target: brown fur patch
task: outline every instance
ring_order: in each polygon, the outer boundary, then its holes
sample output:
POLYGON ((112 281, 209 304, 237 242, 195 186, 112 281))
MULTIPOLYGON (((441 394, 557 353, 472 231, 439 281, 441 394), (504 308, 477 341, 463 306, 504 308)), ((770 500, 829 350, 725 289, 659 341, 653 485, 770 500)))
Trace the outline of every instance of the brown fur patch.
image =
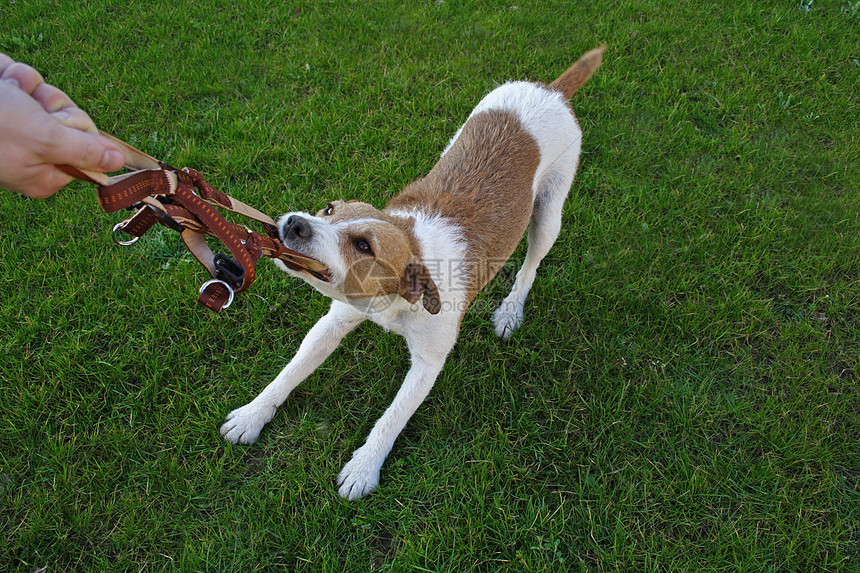
POLYGON ((468 243, 468 260, 464 262, 468 271, 468 301, 472 299, 495 275, 511 255, 527 229, 533 208, 532 184, 540 158, 538 145, 513 113, 491 110, 474 115, 468 120, 455 143, 426 176, 412 183, 388 203, 385 210, 418 208, 429 214, 436 213, 451 220, 463 229, 468 243))

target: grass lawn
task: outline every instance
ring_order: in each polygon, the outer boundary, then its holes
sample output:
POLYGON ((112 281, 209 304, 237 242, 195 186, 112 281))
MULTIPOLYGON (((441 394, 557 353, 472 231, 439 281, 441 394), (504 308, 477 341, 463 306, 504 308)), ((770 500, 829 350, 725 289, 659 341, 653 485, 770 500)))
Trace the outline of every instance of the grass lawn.
POLYGON ((11 0, 0 5, 0 51, 33 65, 89 112, 99 127, 176 166, 193 165, 215 186, 273 215, 294 209, 317 210, 330 198, 358 198, 380 206, 407 182, 425 173, 481 96, 506 79, 552 80, 589 48, 609 43, 603 66, 572 102, 584 131, 583 155, 558 242, 542 267, 526 308, 526 324, 506 343, 494 336, 490 318, 524 256, 524 246, 468 312, 459 341, 433 391, 395 444, 376 492, 353 504, 338 497, 334 479, 396 392, 410 360, 401 338, 365 324, 291 396, 254 446, 232 446, 217 435, 225 413, 253 398, 295 352, 303 334, 328 308, 325 298, 263 261, 254 287, 220 316, 195 303, 204 273, 169 229, 158 229, 130 249, 113 245, 108 232, 125 215, 100 212, 93 187, 78 182, 45 202, 0 193, 0 571, 514 571, 859 571, 860 561, 860 4, 853 0, 720 1, 380 2, 11 0))

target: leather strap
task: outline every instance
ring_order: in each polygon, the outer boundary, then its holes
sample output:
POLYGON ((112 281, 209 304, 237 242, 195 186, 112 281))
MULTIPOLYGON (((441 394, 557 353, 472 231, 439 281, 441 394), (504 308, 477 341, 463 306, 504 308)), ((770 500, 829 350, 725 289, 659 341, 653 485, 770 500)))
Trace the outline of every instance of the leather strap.
POLYGON ((292 269, 302 268, 323 276, 328 272, 322 263, 285 247, 279 240, 275 221, 260 211, 216 189, 207 183, 199 172, 191 168, 175 169, 105 133, 99 132, 120 146, 124 153, 127 167, 131 172, 112 176, 65 166, 58 166, 69 175, 98 185, 98 202, 105 212, 111 213, 126 208, 136 209, 136 213, 117 226, 123 232, 139 238, 157 223, 176 230, 191 253, 213 278, 201 287, 198 301, 217 313, 231 304, 234 294, 247 290, 255 280, 255 265, 262 256, 280 259, 292 269), (244 216, 263 225, 266 235, 229 221, 219 212, 218 208, 244 216), (214 253, 205 239, 206 235, 214 236, 226 246, 232 258, 214 253))

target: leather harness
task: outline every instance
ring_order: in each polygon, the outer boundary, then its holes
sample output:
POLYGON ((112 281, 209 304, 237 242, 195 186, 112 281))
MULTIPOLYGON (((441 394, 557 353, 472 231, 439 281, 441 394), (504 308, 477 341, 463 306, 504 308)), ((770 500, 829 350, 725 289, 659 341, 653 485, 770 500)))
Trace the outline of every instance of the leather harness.
POLYGON ((68 175, 98 185, 98 201, 104 211, 110 213, 123 209, 136 210, 132 216, 114 226, 113 235, 119 244, 131 245, 157 223, 179 232, 187 248, 212 277, 200 287, 198 301, 216 313, 230 306, 235 294, 248 290, 255 278, 255 266, 261 256, 282 260, 292 270, 304 269, 324 279, 328 272, 322 263, 286 247, 280 242, 275 221, 270 217, 214 188, 206 182, 198 171, 187 167, 178 170, 105 133, 99 132, 123 148, 127 168, 133 171, 110 177, 100 172, 84 171, 67 165, 59 166, 68 175), (229 221, 215 207, 247 217, 263 225, 265 235, 229 221), (213 253, 204 235, 214 236, 226 246, 231 256, 213 253), (121 233, 133 236, 131 240, 121 240, 121 233))

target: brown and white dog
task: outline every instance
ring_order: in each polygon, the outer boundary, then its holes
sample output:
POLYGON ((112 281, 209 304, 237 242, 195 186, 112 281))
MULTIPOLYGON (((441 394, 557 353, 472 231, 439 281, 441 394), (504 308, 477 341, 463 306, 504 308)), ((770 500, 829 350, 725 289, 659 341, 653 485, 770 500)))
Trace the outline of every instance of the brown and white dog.
POLYGON ((585 83, 602 61, 604 46, 588 52, 550 85, 512 81, 487 94, 450 142, 429 175, 410 184, 380 211, 367 203, 335 201, 316 214, 286 213, 278 223, 285 245, 321 262, 326 271, 281 267, 333 299, 330 311, 309 331, 294 358, 254 400, 230 413, 220 432, 231 443, 251 444, 292 390, 324 361, 347 334, 366 318, 405 337, 411 356, 411 366, 394 400, 337 478, 341 497, 358 499, 377 487, 381 467, 399 433, 428 394, 457 338, 462 318, 471 301, 507 261, 528 228, 528 251, 511 291, 493 315, 496 334, 506 339, 522 323, 524 303, 540 264, 560 232, 563 205, 574 179, 581 148, 581 131, 567 100, 585 83))

